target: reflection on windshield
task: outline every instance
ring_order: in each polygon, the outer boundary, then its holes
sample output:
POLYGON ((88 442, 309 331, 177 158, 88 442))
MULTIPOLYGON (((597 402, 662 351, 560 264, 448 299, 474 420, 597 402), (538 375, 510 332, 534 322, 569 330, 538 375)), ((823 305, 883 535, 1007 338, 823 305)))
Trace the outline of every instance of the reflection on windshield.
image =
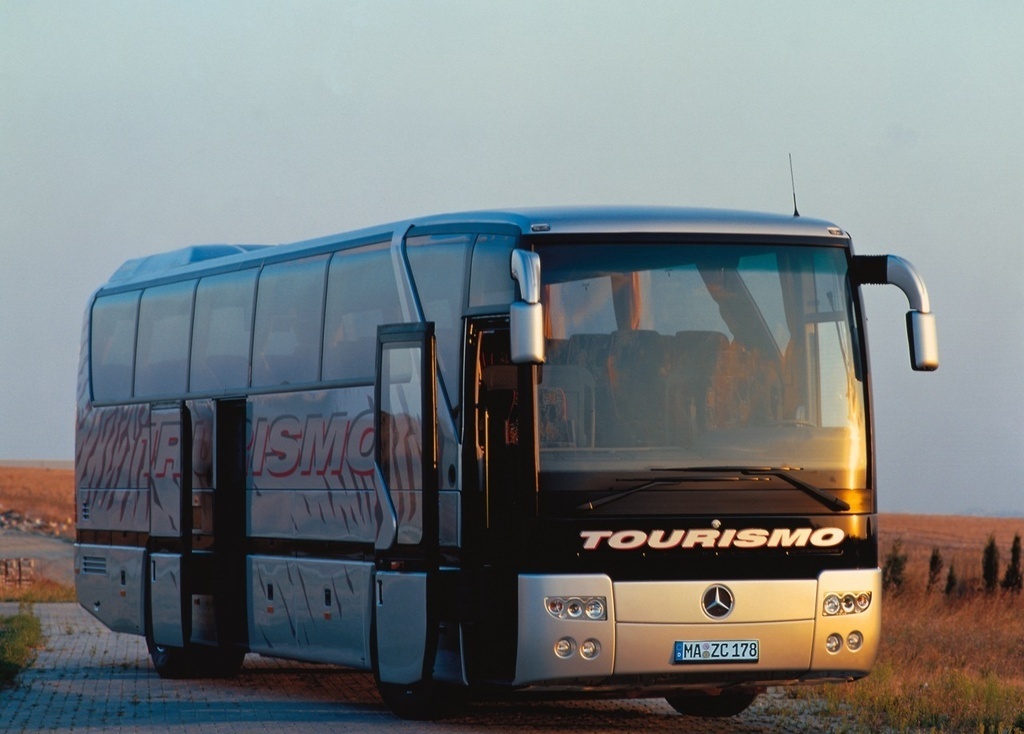
POLYGON ((781 465, 838 472, 837 486, 865 487, 866 445, 864 437, 863 392, 844 250, 836 248, 762 246, 552 245, 537 248, 541 255, 547 356, 538 397, 541 471, 576 471, 584 469, 644 470, 654 466, 781 465))

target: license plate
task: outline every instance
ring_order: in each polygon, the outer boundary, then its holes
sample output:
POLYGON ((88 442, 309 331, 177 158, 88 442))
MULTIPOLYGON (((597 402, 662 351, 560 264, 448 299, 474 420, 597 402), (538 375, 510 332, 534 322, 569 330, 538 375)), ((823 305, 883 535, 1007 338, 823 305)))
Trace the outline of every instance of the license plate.
POLYGON ((718 640, 676 641, 674 649, 673 664, 741 663, 756 663, 759 659, 759 640, 718 640))

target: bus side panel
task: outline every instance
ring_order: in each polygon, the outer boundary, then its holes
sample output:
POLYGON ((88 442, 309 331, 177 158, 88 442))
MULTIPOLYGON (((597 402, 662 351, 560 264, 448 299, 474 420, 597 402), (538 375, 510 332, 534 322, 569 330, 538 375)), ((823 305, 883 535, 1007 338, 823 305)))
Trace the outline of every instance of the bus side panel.
POLYGON ((151 570, 151 607, 153 640, 158 644, 176 647, 183 647, 185 643, 183 628, 181 569, 182 558, 180 554, 162 553, 155 553, 150 556, 151 570))
POLYGON ((153 450, 151 516, 151 534, 160 537, 182 537, 181 497, 182 485, 181 442, 182 438, 181 411, 177 406, 173 408, 151 411, 150 441, 153 450))
POLYGON ((372 386, 361 386, 342 389, 255 396, 250 399, 250 474, 247 486, 247 529, 250 537, 289 538, 364 543, 372 543, 376 536, 377 499, 374 491, 372 386))
POLYGON ((149 459, 150 412, 148 405, 135 405, 97 408, 88 403, 79 407, 76 437, 76 482, 77 526, 79 530, 108 530, 147 533, 150 526, 149 459))
MULTIPOLYGON (((253 396, 250 400, 250 476, 247 488, 247 533, 251 537, 329 541, 372 544, 376 539, 378 503, 373 466, 373 388, 360 386, 333 390, 253 396)), ((441 545, 459 545, 459 493, 453 490, 442 491, 440 503, 441 545)), ((415 493, 394 491, 394 497, 401 524, 415 524, 420 509, 415 493)))
POLYGON ((77 597, 81 605, 109 628, 114 631, 141 635, 145 633, 144 614, 144 569, 145 549, 99 545, 76 544, 74 555, 75 580, 77 597))
POLYGON ((372 563, 325 561, 310 561, 295 562, 299 585, 296 593, 300 596, 297 642, 300 648, 318 651, 318 657, 326 662, 368 669, 370 665, 369 638, 371 617, 372 563))
POLYGON ((370 666, 369 639, 373 564, 362 562, 288 559, 279 557, 254 556, 249 558, 249 650, 268 656, 339 664, 366 669, 370 666))

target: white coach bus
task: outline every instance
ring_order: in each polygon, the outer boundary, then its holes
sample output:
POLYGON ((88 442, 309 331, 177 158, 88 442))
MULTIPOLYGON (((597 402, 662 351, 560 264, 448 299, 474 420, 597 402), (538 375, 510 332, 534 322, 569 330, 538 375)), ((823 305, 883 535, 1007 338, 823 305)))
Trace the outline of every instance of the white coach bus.
POLYGON ((84 322, 77 400, 75 574, 79 602, 112 630, 145 636, 157 673, 174 677, 233 675, 247 653, 372 670, 386 705, 403 718, 441 717, 466 696, 543 693, 664 696, 681 713, 724 716, 742 711, 766 686, 857 679, 870 672, 879 645, 881 593, 869 373, 860 285, 891 282, 906 292, 912 367, 928 371, 937 367, 935 330, 926 289, 909 263, 895 256, 854 256, 847 232, 823 220, 737 212, 665 208, 573 208, 483 212, 428 217, 290 245, 194 247, 126 262, 90 299, 84 322))

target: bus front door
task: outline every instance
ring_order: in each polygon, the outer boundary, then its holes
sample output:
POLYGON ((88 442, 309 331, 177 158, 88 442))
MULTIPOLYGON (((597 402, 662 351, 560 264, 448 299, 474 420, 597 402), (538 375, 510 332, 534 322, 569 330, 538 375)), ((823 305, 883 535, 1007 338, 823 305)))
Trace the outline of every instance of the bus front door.
POLYGON ((376 394, 375 399, 375 457, 377 469, 377 490, 383 517, 376 544, 376 570, 374 592, 374 669, 386 703, 401 715, 416 717, 416 709, 424 704, 424 691, 429 691, 438 645, 438 584, 439 544, 435 342, 432 322, 378 327, 376 394))

